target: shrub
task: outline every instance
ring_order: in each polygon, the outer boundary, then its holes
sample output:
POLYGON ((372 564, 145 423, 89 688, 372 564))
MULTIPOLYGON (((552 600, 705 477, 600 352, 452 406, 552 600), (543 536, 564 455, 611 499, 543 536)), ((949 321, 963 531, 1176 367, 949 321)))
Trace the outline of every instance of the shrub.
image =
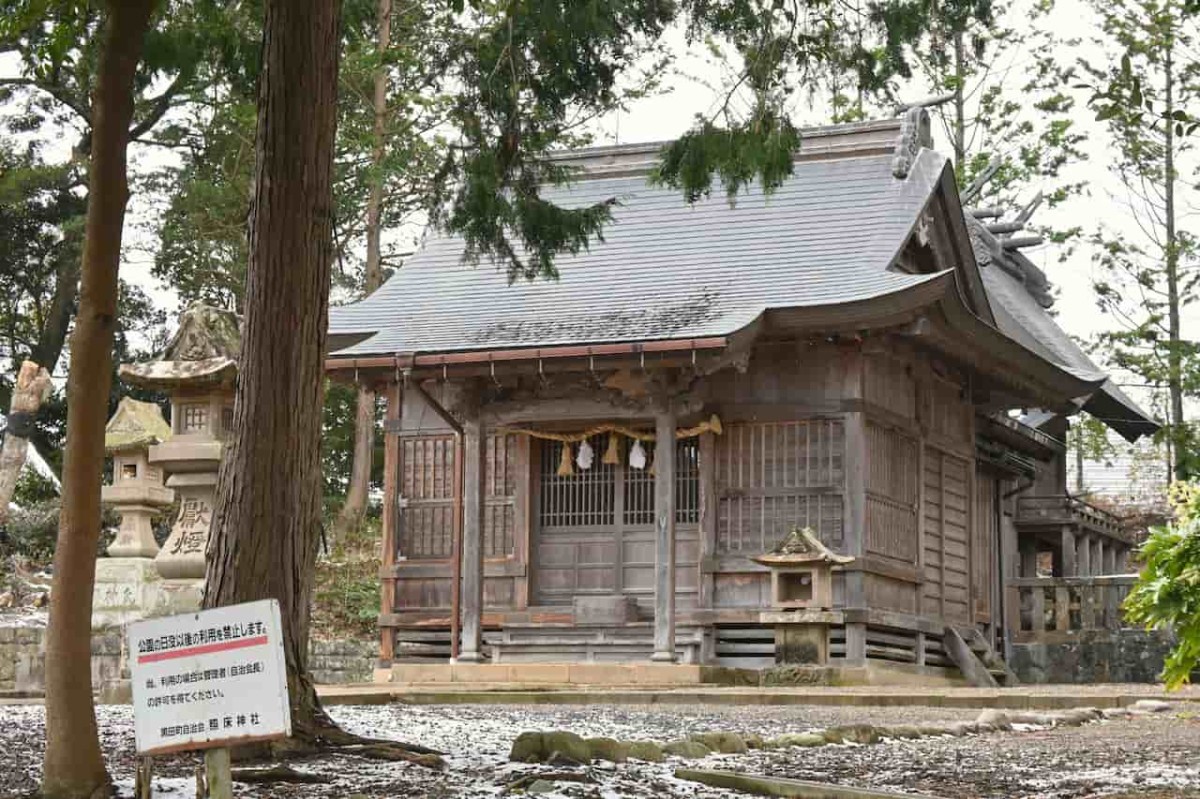
POLYGON ((1127 619, 1153 629, 1172 628, 1177 637, 1177 644, 1166 660, 1163 678, 1170 690, 1189 682, 1191 673, 1200 665, 1200 484, 1176 483, 1171 489, 1171 498, 1176 510, 1176 521, 1154 529, 1138 551, 1144 565, 1134 587, 1124 603, 1127 619))

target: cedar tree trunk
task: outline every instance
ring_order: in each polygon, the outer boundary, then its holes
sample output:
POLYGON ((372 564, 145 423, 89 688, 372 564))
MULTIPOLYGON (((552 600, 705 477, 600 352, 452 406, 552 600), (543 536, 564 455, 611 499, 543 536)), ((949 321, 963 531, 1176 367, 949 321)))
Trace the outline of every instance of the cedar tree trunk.
MULTIPOLYGON (((366 508, 373 462, 376 415, 376 398, 373 389, 363 386, 359 390, 355 426, 354 448, 350 482, 345 502, 337 520, 335 537, 339 540, 360 525, 366 508)), ((392 4, 391 0, 379 0, 377 11, 377 49, 381 62, 374 75, 374 117, 372 165, 377 172, 384 157, 385 130, 387 107, 387 68, 384 60, 389 47, 392 4)), ((381 252, 381 218, 383 202, 383 178, 375 173, 370 188, 367 207, 367 255, 364 282, 364 297, 372 294, 382 282, 381 252)))
POLYGON ((41 405, 49 395, 52 385, 49 373, 32 361, 24 361, 19 371, 13 392, 2 445, 0 449, 0 525, 7 519, 10 504, 22 470, 26 462, 30 436, 32 432, 34 420, 41 405))
POLYGON ((107 4, 107 18, 93 102, 93 119, 80 303, 71 342, 67 392, 68 410, 61 513, 55 555, 46 651, 46 745, 42 791, 46 797, 89 797, 109 782, 98 739, 90 675, 91 614, 96 548, 101 526, 100 493, 105 456, 104 435, 111 384, 113 343, 118 293, 118 273, 125 209, 128 198, 126 152, 133 109, 133 82, 155 0, 115 0, 107 4))
POLYGON ((326 0, 266 0, 259 90, 255 178, 249 230, 250 258, 248 266, 243 335, 235 403, 235 431, 220 472, 209 549, 205 607, 214 607, 267 598, 280 601, 294 734, 301 742, 322 739, 328 720, 321 711, 307 668, 309 614, 321 525, 322 491, 320 449, 324 378, 323 370, 332 248, 332 184, 339 48, 339 3, 326 0))

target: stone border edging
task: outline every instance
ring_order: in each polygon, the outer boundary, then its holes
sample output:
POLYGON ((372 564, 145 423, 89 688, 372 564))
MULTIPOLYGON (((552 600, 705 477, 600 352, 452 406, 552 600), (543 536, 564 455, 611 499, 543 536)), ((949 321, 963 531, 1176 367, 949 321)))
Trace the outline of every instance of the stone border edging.
POLYGON ((869 745, 888 740, 916 739, 926 737, 961 736, 1012 731, 1019 725, 1040 728, 1079 726, 1105 718, 1129 717, 1169 711, 1172 705, 1155 700, 1142 700, 1127 709, 1074 708, 1066 711, 1044 713, 1026 712, 1012 713, 995 709, 984 710, 974 722, 959 721, 901 725, 848 724, 802 733, 789 733, 771 739, 725 731, 694 734, 687 739, 662 743, 650 741, 618 741, 608 737, 585 738, 568 731, 529 731, 520 733, 514 741, 508 758, 513 762, 587 765, 596 759, 622 764, 629 758, 660 763, 667 755, 697 760, 712 754, 741 754, 751 749, 768 750, 798 747, 804 748, 844 744, 869 745))
POLYGON ((840 785, 754 775, 738 772, 714 770, 675 769, 674 776, 678 779, 751 794, 776 797, 797 797, 801 799, 938 799, 929 795, 867 789, 840 785))

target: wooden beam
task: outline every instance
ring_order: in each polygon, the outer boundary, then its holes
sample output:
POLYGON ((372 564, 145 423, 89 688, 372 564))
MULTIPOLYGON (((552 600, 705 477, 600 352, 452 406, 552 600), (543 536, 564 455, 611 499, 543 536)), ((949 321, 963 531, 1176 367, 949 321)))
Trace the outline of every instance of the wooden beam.
MULTIPOLYGON (((398 540, 400 536, 399 528, 403 518, 399 509, 400 441, 396 433, 384 433, 384 496, 382 518, 381 560, 383 569, 391 569, 395 565, 398 540)), ((385 393, 385 420, 399 424, 402 408, 402 389, 399 383, 393 382, 387 386, 385 393)), ((395 612, 396 578, 385 576, 381 583, 380 612, 381 617, 395 612)), ((394 658, 394 630, 380 626, 380 667, 389 669, 394 658)))
POLYGON ((672 409, 656 413, 656 440, 654 457, 655 477, 655 516, 656 520, 655 541, 655 604, 654 649, 652 660, 662 662, 674 662, 676 658, 675 647, 675 520, 676 511, 675 490, 675 440, 676 418, 672 409))
POLYGON ((463 468, 463 503, 462 584, 462 640, 458 659, 463 662, 480 662, 482 658, 483 564, 483 531, 485 500, 485 479, 484 470, 486 439, 482 421, 476 412, 464 423, 463 468))

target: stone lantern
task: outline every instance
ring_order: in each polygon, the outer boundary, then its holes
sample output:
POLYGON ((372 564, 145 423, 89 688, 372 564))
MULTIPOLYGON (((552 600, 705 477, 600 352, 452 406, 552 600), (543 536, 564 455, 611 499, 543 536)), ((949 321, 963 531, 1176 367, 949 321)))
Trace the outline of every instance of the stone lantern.
POLYGON ((160 551, 153 534, 153 518, 174 501, 174 491, 163 486, 163 471, 159 466, 150 464, 148 454, 150 447, 167 441, 171 436, 171 430, 157 405, 126 398, 122 399, 116 412, 106 427, 105 445, 113 460, 112 484, 102 488, 102 502, 113 507, 122 518, 116 538, 106 551, 112 558, 154 558, 160 551))
POLYGON ((775 625, 776 659, 782 663, 825 665, 828 661, 828 629, 830 624, 838 622, 840 614, 833 612, 832 572, 834 567, 852 563, 853 557, 840 555, 828 549, 809 528, 792 530, 772 551, 753 558, 757 562, 768 567, 771 572, 771 611, 760 614, 760 621, 775 625))
POLYGON ((113 483, 102 487, 102 502, 114 508, 121 518, 116 537, 107 550, 108 557, 97 560, 93 604, 93 626, 99 629, 152 615, 160 602, 159 586, 160 578, 153 561, 159 550, 153 534, 153 518, 173 503, 174 491, 163 486, 163 471, 148 460, 149 448, 168 440, 172 434, 158 406, 126 397, 122 399, 116 412, 106 427, 105 444, 113 459, 113 483))
POLYGON ((225 441, 232 426, 235 381, 240 344, 239 319, 231 312, 196 303, 183 313, 179 327, 163 354, 155 360, 120 366, 120 378, 131 384, 168 393, 171 401, 171 439, 150 448, 147 462, 168 474, 166 485, 176 492, 179 502, 179 512, 168 539, 154 561, 175 610, 182 611, 199 604, 206 567, 205 558, 214 502, 215 487, 225 441))

